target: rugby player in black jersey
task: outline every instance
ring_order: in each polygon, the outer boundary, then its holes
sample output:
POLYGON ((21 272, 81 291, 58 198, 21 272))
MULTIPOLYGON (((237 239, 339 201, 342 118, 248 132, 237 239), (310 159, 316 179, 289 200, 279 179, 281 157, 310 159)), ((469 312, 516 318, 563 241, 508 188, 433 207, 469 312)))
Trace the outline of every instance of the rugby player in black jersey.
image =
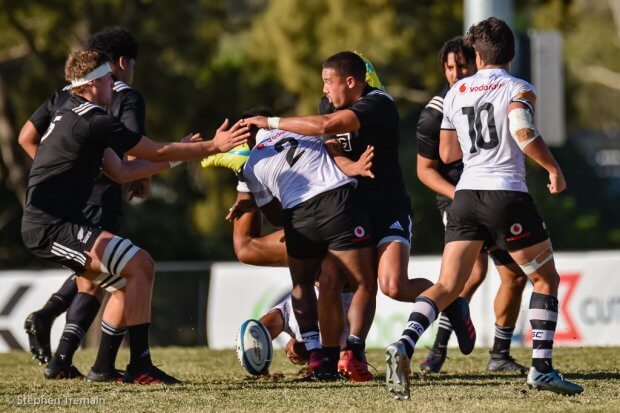
MULTIPOLYGON (((65 68, 66 77, 71 83, 71 95, 55 113, 49 127, 41 139, 30 175, 22 224, 22 238, 27 248, 36 256, 62 264, 76 273, 78 289, 90 288, 91 281, 111 292, 112 296, 107 305, 106 314, 126 322, 130 341, 130 361, 122 381, 144 383, 174 383, 178 381, 152 365, 148 345, 148 330, 150 323, 150 304, 155 265, 147 252, 93 223, 84 212, 95 179, 103 168, 104 173, 114 176, 114 171, 121 163, 114 151, 154 162, 181 161, 200 158, 213 153, 229 150, 247 139, 247 130, 237 124, 226 131, 227 121, 219 128, 213 140, 202 142, 197 135, 186 137, 182 143, 157 144, 141 134, 131 131, 118 120, 106 113, 103 108, 111 103, 113 85, 108 55, 98 51, 84 51, 71 54, 65 68), (117 161, 107 162, 111 156, 117 161)), ((72 365, 65 363, 61 369, 68 373, 72 365)))
MULTIPOLYGON (((256 117, 247 119, 245 123, 264 128, 277 128, 307 135, 336 135, 337 139, 327 143, 351 162, 355 161, 369 145, 374 147, 373 178, 360 178, 358 189, 361 201, 369 214, 377 248, 379 285, 384 294, 401 301, 413 302, 420 293, 430 287, 433 283, 425 279, 409 279, 407 270, 409 258, 412 220, 410 200, 402 176, 399 160, 399 115, 392 97, 383 91, 369 86, 365 81, 366 67, 362 58, 353 52, 345 51, 329 57, 323 64, 324 97, 320 105, 320 115, 282 118, 274 117, 256 117)), ((341 363, 356 365, 349 370, 367 369, 363 353, 363 343, 356 337, 350 337, 347 344, 351 351, 346 352, 341 363)), ((460 302, 453 308, 455 329, 457 333, 466 329, 465 321, 468 317, 467 303, 460 302)), ((321 290, 321 296, 325 296, 327 302, 337 302, 337 297, 326 297, 330 292, 321 290)), ((463 339, 470 341, 468 336, 456 334, 463 339)), ((339 311, 335 308, 331 313, 337 316, 339 311)))
MULTIPOLYGON (((30 352, 42 363, 48 363, 51 357, 50 342, 50 330, 54 319, 68 308, 67 323, 62 336, 58 356, 62 355, 65 360, 71 360, 99 308, 102 290, 93 285, 91 290, 77 294, 75 275, 71 275, 56 293, 52 295, 41 309, 30 314, 24 323, 29 339, 30 352)), ((138 44, 129 31, 116 25, 104 29, 92 35, 88 43, 88 48, 105 52, 113 59, 110 64, 114 81, 112 102, 107 109, 110 114, 121 121, 131 130, 145 136, 145 104, 141 94, 132 88, 135 61, 138 55, 138 44)), ((102 173, 96 179, 84 213, 93 223, 112 233, 118 233, 120 229, 122 209, 121 186, 118 182, 124 183, 168 168, 170 163, 141 162, 124 163, 125 167, 112 169, 118 171, 112 180, 102 173)), ((120 373, 114 368, 114 361, 126 330, 121 320, 111 320, 109 315, 104 314, 102 322, 102 333, 97 360, 86 378, 90 381, 110 381, 119 378, 120 373)), ((20 132, 19 143, 33 159, 41 138, 49 126, 55 112, 71 95, 68 87, 56 92, 39 107, 25 124, 20 132)), ((45 378, 69 378, 82 376, 78 370, 72 367, 70 372, 62 371, 58 358, 46 365, 45 378)), ((131 192, 136 196, 144 197, 148 191, 150 177, 132 182, 131 192)), ((121 160, 123 154, 117 153, 121 160)), ((114 156, 107 159, 112 162, 114 156)))
MULTIPOLYGON (((445 223, 447 212, 454 196, 455 187, 463 169, 463 164, 461 159, 447 165, 442 162, 439 156, 439 137, 443 112, 443 99, 451 86, 459 80, 476 72, 475 54, 472 48, 465 45, 461 35, 446 42, 439 52, 439 61, 448 83, 426 106, 420 115, 417 127, 417 175, 421 182, 437 193, 437 205, 445 223)), ((522 295, 526 280, 526 276, 506 251, 499 249, 489 238, 477 259, 469 279, 460 295, 470 301, 476 290, 485 279, 488 267, 488 253, 492 258, 500 275, 501 283, 495 299, 494 308, 496 317, 495 336, 490 360, 487 366, 488 371, 512 370, 526 374, 527 368, 517 363, 509 354, 512 336, 519 313, 522 295)), ((439 319, 439 327, 433 347, 420 365, 420 369, 425 372, 439 372, 446 358, 447 346, 452 330, 449 319, 442 314, 439 319)))

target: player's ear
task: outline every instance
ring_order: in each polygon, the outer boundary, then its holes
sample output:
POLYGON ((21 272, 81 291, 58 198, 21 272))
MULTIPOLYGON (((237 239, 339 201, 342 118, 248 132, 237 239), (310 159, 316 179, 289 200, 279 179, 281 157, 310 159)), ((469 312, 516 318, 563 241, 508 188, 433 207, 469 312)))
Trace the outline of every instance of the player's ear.
POLYGON ((127 61, 125 57, 124 56, 120 56, 118 59, 117 63, 120 69, 122 70, 126 70, 127 68, 127 61))
POLYGON ((347 76, 345 79, 345 83, 348 88, 351 89, 357 84, 357 83, 356 79, 352 76, 347 76))

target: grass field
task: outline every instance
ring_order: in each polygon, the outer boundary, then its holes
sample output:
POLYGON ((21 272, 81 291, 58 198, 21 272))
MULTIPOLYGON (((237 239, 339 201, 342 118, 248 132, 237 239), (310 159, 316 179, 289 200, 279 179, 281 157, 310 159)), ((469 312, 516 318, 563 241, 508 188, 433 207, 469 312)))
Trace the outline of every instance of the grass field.
MULTIPOLYGON (((152 351, 155 362, 168 372, 183 380, 184 384, 168 387, 157 385, 146 386, 113 384, 91 384, 78 380, 49 382, 42 378, 42 369, 24 352, 0 354, 0 411, 49 411, 53 409, 80 411, 152 412, 209 411, 380 411, 452 412, 468 411, 519 412, 566 412, 573 411, 620 412, 620 348, 560 348, 555 350, 555 363, 571 379, 586 387, 581 396, 569 397, 529 389, 525 384, 525 379, 515 374, 488 374, 484 372, 488 356, 487 351, 479 350, 466 357, 452 351, 444 367, 445 373, 428 377, 415 373, 412 379, 412 399, 408 401, 393 401, 385 388, 384 377, 383 350, 371 350, 368 354, 369 362, 377 367, 376 379, 369 383, 298 383, 298 366, 290 365, 283 352, 275 352, 272 367, 273 377, 257 379, 246 376, 237 361, 234 351, 217 351, 195 348, 156 348, 152 351)), ((76 366, 85 374, 96 355, 91 349, 76 354, 76 366)), ((514 349, 514 357, 523 362, 528 362, 529 349, 514 349)), ((427 350, 419 349, 411 364, 414 371, 427 350)), ((127 362, 128 352, 122 349, 118 367, 127 362)))

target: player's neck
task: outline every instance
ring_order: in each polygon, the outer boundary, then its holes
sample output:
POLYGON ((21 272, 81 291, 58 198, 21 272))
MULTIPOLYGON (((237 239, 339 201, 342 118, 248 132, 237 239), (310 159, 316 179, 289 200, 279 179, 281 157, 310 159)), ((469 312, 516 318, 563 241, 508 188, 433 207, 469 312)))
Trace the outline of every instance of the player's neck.
POLYGON ((509 66, 508 64, 504 65, 494 65, 488 64, 490 65, 485 64, 481 64, 483 65, 478 66, 478 70, 491 69, 503 69, 507 71, 509 71, 509 66))

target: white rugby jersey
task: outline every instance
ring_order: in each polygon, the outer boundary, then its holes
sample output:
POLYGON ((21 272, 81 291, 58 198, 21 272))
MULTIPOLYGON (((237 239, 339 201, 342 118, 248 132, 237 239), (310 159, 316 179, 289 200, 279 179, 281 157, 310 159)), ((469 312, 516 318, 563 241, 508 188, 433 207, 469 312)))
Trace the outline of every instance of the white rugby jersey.
POLYGON ((263 206, 270 202, 275 196, 285 209, 291 208, 320 194, 339 187, 349 183, 356 183, 355 179, 348 177, 342 173, 328 153, 321 138, 317 136, 307 136, 281 130, 276 129, 268 131, 262 130, 258 132, 256 145, 251 152, 243 170, 243 175, 246 180, 258 206, 263 206))
POLYGON ((462 79, 453 85, 444 100, 442 129, 456 130, 463 155, 464 170, 455 189, 488 190, 506 190, 527 192, 524 154, 510 134, 508 120, 508 105, 522 92, 529 89, 535 93, 534 87, 526 81, 513 77, 503 69, 481 69, 473 76, 462 79))

